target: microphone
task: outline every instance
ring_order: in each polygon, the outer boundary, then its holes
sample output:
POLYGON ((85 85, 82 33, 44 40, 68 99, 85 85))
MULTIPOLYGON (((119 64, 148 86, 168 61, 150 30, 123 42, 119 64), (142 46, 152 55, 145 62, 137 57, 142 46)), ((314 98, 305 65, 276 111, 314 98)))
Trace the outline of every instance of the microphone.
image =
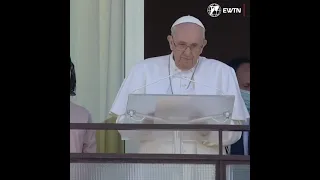
MULTIPOLYGON (((173 74, 157 80, 142 86, 141 86, 133 91, 131 92, 134 93, 139 90, 141 89, 157 83, 163 80, 164 80, 174 77, 178 77, 178 78, 186 80, 194 83, 197 84, 204 86, 208 88, 210 88, 214 89, 213 87, 200 83, 191 79, 180 76, 175 76, 182 73, 180 72, 176 72, 178 73, 173 74)), ((224 95, 223 91, 221 89, 217 88, 215 88, 219 93, 220 91, 220 95, 224 95)))
POLYGON ((165 77, 152 82, 142 86, 138 88, 131 92, 134 93, 137 91, 141 89, 149 86, 157 83, 163 80, 168 79, 178 74, 180 74, 180 72, 173 74, 165 77))
POLYGON ((214 89, 221 93, 220 95, 225 95, 222 90, 218 88, 214 88, 205 84, 200 83, 191 79, 179 76, 178 77, 178 78, 186 80, 194 83, 197 84, 204 86, 208 88, 214 89))

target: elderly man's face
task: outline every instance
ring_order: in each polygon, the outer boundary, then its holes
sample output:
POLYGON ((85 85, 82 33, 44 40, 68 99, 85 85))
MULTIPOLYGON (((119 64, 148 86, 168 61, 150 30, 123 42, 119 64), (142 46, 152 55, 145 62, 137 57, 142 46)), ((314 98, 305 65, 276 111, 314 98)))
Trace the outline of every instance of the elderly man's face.
POLYGON ((175 63, 178 68, 182 70, 188 70, 194 67, 196 64, 200 54, 201 54, 204 46, 206 45, 207 41, 204 39, 203 28, 195 24, 191 23, 184 23, 176 26, 175 25, 175 30, 173 36, 169 35, 168 37, 168 41, 170 46, 170 48, 173 52, 174 60, 175 58, 175 63))
POLYGON ((236 72, 239 85, 240 89, 250 91, 250 63, 243 63, 245 64, 241 64, 237 70, 237 72, 236 72))

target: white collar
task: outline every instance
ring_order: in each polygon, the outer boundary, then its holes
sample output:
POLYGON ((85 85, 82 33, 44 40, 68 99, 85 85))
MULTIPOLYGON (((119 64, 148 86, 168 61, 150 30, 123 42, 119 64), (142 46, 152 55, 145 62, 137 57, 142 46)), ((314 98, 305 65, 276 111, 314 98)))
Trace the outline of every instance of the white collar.
MULTIPOLYGON (((169 57, 170 65, 170 71, 173 72, 183 72, 182 70, 177 67, 173 58, 173 53, 171 53, 169 57)), ((195 69, 196 66, 191 69, 184 72, 191 73, 189 72, 193 73, 195 69)))

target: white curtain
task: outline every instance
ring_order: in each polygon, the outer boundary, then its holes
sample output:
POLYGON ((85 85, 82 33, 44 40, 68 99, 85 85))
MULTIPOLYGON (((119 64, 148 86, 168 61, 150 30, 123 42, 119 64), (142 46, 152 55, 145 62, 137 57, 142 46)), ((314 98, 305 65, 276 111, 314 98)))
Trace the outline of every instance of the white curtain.
POLYGON ((76 97, 72 101, 87 108, 90 112, 92 116, 93 122, 102 122, 106 119, 117 92, 123 80, 124 74, 124 0, 70 0, 70 56, 75 66, 77 82, 76 97))

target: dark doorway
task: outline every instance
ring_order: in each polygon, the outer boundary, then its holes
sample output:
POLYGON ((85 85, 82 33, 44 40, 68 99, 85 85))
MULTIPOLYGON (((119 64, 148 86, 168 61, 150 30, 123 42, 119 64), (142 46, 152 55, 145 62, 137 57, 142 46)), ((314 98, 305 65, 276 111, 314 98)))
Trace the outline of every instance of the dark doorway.
POLYGON ((250 57, 250 17, 248 17, 250 10, 249 0, 217 0, 215 1, 209 0, 144 0, 145 4, 144 17, 144 33, 144 56, 146 58, 168 54, 171 52, 167 41, 167 37, 170 33, 170 29, 175 20, 184 15, 191 15, 197 17, 204 25, 206 29, 206 37, 208 43, 203 52, 202 56, 215 59, 226 62, 232 58, 241 56, 242 57, 250 57), (241 7, 245 4, 246 17, 241 14, 222 14, 218 17, 214 18, 209 16, 207 12, 207 7, 212 3, 216 3, 223 7, 241 7))

